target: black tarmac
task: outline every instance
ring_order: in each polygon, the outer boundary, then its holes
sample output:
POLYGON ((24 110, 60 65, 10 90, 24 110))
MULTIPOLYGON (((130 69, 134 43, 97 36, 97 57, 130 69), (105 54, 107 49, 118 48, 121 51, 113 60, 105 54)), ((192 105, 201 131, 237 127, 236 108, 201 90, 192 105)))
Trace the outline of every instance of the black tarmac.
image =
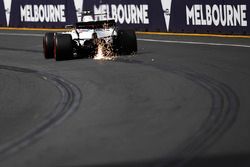
POLYGON ((0 31, 0 153, 0 167, 131 167, 243 167, 250 167, 250 39, 207 37, 162 36, 150 35, 138 35, 138 51, 137 55, 120 56, 113 60, 78 59, 65 61, 45 60, 42 51, 42 40, 43 32, 31 31, 0 31))

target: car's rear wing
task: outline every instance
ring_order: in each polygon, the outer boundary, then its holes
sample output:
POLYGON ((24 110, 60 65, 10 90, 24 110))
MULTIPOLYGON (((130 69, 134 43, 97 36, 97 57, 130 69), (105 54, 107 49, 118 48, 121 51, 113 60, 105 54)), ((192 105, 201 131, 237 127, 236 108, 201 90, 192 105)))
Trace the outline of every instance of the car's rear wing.
POLYGON ((112 27, 116 26, 116 24, 115 20, 105 20, 103 21, 98 21, 82 22, 77 22, 75 25, 76 28, 79 29, 96 29, 108 27, 112 27))
POLYGON ((89 10, 85 10, 85 11, 78 12, 81 16, 81 18, 82 22, 86 22, 85 20, 89 20, 87 22, 90 21, 103 21, 106 17, 106 21, 108 17, 108 13, 107 12, 103 13, 94 13, 94 12, 89 10))

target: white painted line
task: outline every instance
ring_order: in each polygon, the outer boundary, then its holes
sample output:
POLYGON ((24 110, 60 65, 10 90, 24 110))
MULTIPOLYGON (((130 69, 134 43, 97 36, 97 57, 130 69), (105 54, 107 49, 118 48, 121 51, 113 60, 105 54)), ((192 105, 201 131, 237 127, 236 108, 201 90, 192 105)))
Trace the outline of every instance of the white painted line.
MULTIPOLYGON (((153 39, 141 38, 136 39, 139 41, 154 42, 165 43, 182 44, 199 45, 216 46, 220 46, 235 47, 250 48, 250 45, 231 44, 216 43, 202 42, 198 42, 184 41, 168 40, 161 40, 153 39)), ((0 35, 5 36, 25 36, 38 37, 42 37, 45 35, 43 34, 38 34, 22 33, 0 33, 0 35)))
POLYGON ((235 47, 250 48, 250 45, 246 45, 234 44, 228 44, 218 43, 214 43, 198 42, 182 41, 166 40, 161 40, 151 39, 141 38, 136 39, 139 41, 153 42, 164 43, 182 44, 200 45, 216 46, 220 46, 235 47))
POLYGON ((0 33, 0 35, 5 36, 25 36, 38 37, 42 37, 45 35, 43 34, 33 34, 25 33, 27 34, 23 33, 0 33))

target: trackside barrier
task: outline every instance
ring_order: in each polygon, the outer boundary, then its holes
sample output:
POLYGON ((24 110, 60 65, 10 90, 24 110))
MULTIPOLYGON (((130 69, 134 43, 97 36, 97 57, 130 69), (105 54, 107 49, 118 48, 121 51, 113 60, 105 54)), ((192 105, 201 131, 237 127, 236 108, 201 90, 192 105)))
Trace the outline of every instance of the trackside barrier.
POLYGON ((0 27, 14 27, 61 28, 68 24, 72 24, 83 19, 82 18, 81 11, 89 10, 94 12, 96 20, 101 19, 115 19, 118 24, 124 28, 132 28, 141 31, 152 31, 175 32, 202 33, 229 34, 250 34, 250 0, 165 0, 110 0, 0 0, 0 27))

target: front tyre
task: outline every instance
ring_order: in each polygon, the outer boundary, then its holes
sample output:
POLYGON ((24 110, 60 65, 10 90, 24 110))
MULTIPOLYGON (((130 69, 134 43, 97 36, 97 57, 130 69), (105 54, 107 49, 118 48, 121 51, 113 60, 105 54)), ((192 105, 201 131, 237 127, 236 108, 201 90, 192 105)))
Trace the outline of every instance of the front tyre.
POLYGON ((50 32, 48 32, 48 34, 47 32, 43 38, 43 50, 45 59, 50 59, 54 57, 54 33, 50 32))
POLYGON ((72 38, 70 34, 58 34, 55 36, 54 43, 54 57, 56 61, 71 59, 73 58, 73 49, 72 38))

